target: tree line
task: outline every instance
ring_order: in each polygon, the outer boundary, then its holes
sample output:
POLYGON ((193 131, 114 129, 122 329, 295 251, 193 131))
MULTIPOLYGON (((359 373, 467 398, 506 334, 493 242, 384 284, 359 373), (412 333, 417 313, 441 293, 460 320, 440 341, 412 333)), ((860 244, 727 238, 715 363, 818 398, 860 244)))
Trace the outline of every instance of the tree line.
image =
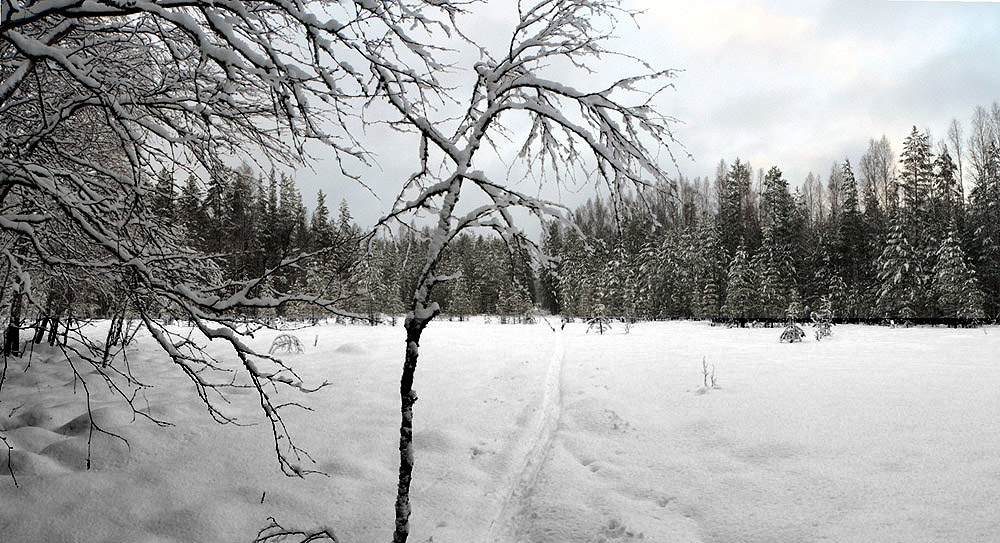
MULTIPOLYGON (((803 317, 827 302, 836 316, 851 318, 997 318, 1000 308, 1000 105, 976 108, 968 137, 954 121, 946 139, 933 147, 930 135, 913 127, 897 159, 888 138, 873 139, 855 166, 849 159, 833 164, 826 178, 809 173, 803 185, 792 189, 777 166, 755 172, 747 161, 719 162, 714 178, 680 178, 674 186, 664 183, 616 199, 592 199, 572 212, 572 224, 549 222, 541 234, 545 265, 496 236, 462 233, 444 250, 437 273, 450 279, 437 286, 433 296, 445 315, 462 319, 473 313, 520 317, 537 308, 569 316, 613 315, 640 318, 765 318, 803 317)), ((428 229, 410 225, 376 235, 357 225, 345 199, 333 214, 322 190, 310 214, 290 173, 258 172, 244 163, 236 168, 218 166, 204 184, 192 174, 181 181, 164 169, 148 187, 156 221, 180 231, 189 248, 212 263, 211 273, 237 283, 260 277, 253 294, 301 293, 339 300, 342 310, 374 323, 407 310, 430 238, 428 229)), ((38 283, 52 288, 43 298, 55 301, 69 297, 83 307, 82 315, 115 316, 116 299, 99 281, 61 279, 38 283)), ((315 305, 293 302, 266 309, 241 308, 255 317, 320 317, 315 305)), ((19 311, 14 298, 8 295, 4 304, 19 311)))
POLYGON ((681 179, 676 187, 616 200, 593 199, 574 213, 578 230, 552 225, 545 233, 545 245, 558 264, 540 274, 545 308, 568 315, 610 314, 660 318, 765 318, 804 317, 827 302, 838 317, 903 319, 925 317, 997 319, 1000 307, 1000 104, 976 108, 967 138, 957 120, 952 122, 946 139, 933 146, 929 133, 914 127, 903 143, 897 160, 888 138, 873 139, 855 166, 848 158, 833 165, 825 179, 810 173, 802 186, 791 190, 778 167, 755 173, 746 161, 720 162, 714 178, 681 179))
MULTIPOLYGON (((572 224, 547 222, 541 237, 547 260, 542 266, 498 237, 462 233, 444 252, 437 273, 450 278, 435 289, 433 297, 446 315, 461 319, 473 313, 520 317, 537 308, 569 316, 613 315, 640 318, 763 318, 804 317, 825 304, 842 318, 995 318, 1000 310, 1000 105, 976 109, 968 138, 956 121, 949 129, 949 139, 932 146, 930 135, 913 127, 897 158, 888 138, 873 139, 855 166, 849 159, 833 164, 826 177, 809 174, 803 185, 792 189, 777 166, 755 172, 745 160, 720 161, 714 178, 680 178, 674 187, 664 183, 617 199, 594 198, 572 212, 572 224)), ((345 199, 334 216, 321 190, 311 215, 289 174, 256 174, 246 165, 214 176, 203 191, 193 178, 177 189, 167 173, 158 182, 158 213, 185 226, 201 252, 226 256, 225 272, 236 277, 260 277, 284 258, 306 251, 317 255, 301 266, 286 268, 271 278, 277 289, 341 296, 343 309, 376 322, 379 316, 405 313, 419 271, 415 265, 431 240, 427 228, 401 227, 395 232, 368 235, 354 222, 345 199)))

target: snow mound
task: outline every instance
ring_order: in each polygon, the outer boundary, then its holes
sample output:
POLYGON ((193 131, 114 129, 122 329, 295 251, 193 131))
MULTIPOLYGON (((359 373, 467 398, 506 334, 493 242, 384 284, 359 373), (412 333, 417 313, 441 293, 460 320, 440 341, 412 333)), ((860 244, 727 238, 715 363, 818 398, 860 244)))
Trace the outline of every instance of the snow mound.
POLYGON ((56 430, 60 434, 72 436, 84 435, 90 432, 91 424, 98 428, 113 432, 115 428, 134 422, 134 416, 129 410, 115 406, 94 409, 89 413, 85 413, 76 417, 56 430))
POLYGON ((3 422, 2 429, 8 431, 24 427, 53 428, 57 415, 49 408, 39 405, 32 405, 17 411, 15 416, 3 422))
POLYGON ((344 458, 336 458, 320 465, 319 470, 330 476, 334 476, 343 477, 351 479, 361 479, 369 472, 366 468, 359 464, 344 458))
POLYGON ((3 433, 15 449, 19 449, 37 452, 57 441, 65 439, 65 436, 54 432, 47 429, 34 426, 23 426, 3 433))
POLYGON ((41 450, 40 454, 46 456, 75 471, 88 470, 88 455, 89 457, 89 470, 103 470, 121 467, 128 463, 130 447, 123 439, 102 433, 94 432, 88 448, 88 439, 86 435, 74 437, 55 442, 41 450))
MULTIPOLYGON (((69 472, 70 471, 51 458, 25 450, 16 448, 9 453, 10 467, 16 477, 20 479, 25 476, 56 475, 69 472)), ((2 456, 0 456, 0 477, 10 477, 11 473, 7 470, 7 466, 2 456)))
POLYGON ((413 442, 414 446, 417 450, 440 453, 447 453, 455 448, 454 440, 446 433, 437 429, 428 429, 414 432, 413 437, 413 442))
POLYGON ((335 352, 343 354, 365 354, 368 350, 359 344, 355 343, 344 343, 336 348, 335 352))

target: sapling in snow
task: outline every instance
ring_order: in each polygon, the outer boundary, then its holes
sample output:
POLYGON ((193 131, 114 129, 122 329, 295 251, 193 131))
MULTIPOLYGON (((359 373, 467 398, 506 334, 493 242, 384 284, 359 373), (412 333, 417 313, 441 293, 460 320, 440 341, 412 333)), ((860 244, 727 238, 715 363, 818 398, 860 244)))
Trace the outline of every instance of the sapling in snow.
POLYGON ((718 384, 716 377, 716 369, 714 364, 709 364, 706 357, 703 357, 702 366, 702 374, 703 382, 702 386, 695 390, 695 394, 705 394, 710 390, 714 390, 722 388, 718 384))
POLYGON ((820 304, 820 310, 812 312, 811 316, 816 340, 818 341, 825 337, 829 337, 832 333, 832 304, 829 296, 822 296, 820 304))
POLYGON ((788 320, 779 340, 781 342, 786 342, 791 343, 796 342, 800 342, 805 335, 805 333, 800 326, 796 323, 796 319, 801 309, 799 303, 792 302, 786 311, 786 315, 788 320))

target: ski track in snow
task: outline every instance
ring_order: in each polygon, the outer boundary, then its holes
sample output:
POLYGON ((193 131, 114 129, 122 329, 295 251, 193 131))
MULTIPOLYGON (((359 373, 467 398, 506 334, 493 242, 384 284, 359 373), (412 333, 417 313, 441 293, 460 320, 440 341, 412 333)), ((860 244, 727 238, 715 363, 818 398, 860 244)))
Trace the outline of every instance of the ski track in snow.
POLYGON ((548 456, 558 429, 562 410, 562 386, 565 351, 565 334, 560 330, 556 335, 556 345, 548 366, 542 402, 537 414, 533 419, 531 428, 527 435, 529 439, 525 440, 518 449, 523 452, 523 459, 509 481, 500 506, 490 525, 483 542, 488 543, 499 543, 514 541, 519 521, 522 516, 526 498, 530 496, 542 467, 548 456))

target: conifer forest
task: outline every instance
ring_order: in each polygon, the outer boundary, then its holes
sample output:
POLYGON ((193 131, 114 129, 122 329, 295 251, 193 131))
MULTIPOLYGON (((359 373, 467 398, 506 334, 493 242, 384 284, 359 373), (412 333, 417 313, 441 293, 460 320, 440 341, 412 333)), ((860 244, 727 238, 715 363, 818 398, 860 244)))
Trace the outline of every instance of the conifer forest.
MULTIPOLYGON (((527 253, 509 249, 500 237, 463 234, 445 251, 441 271, 459 277, 434 291, 445 315, 460 319, 477 313, 521 319, 534 308, 571 317, 603 315, 644 319, 805 318, 826 303, 835 317, 849 319, 949 318, 995 320, 1000 310, 1000 154, 996 135, 1000 129, 1000 108, 976 108, 970 136, 933 144, 928 134, 915 128, 896 150, 886 138, 872 139, 864 155, 832 165, 825 175, 809 175, 801 185, 793 185, 776 166, 756 170, 740 159, 719 162, 714 177, 681 178, 675 187, 657 186, 616 199, 596 198, 572 211, 573 225, 550 222, 541 234, 545 263, 533 262, 527 253)), ((335 214, 321 190, 314 210, 306 210, 292 175, 255 172, 247 166, 219 171, 203 190, 191 176, 185 183, 164 172, 155 184, 155 212, 163 224, 179 228, 203 255, 218 255, 218 272, 232 279, 257 277, 292 254, 316 253, 300 265, 268 278, 267 286, 337 297, 357 317, 379 319, 403 313, 416 280, 410 261, 425 253, 429 229, 409 226, 372 235, 353 221, 347 200, 341 200, 335 214)))

